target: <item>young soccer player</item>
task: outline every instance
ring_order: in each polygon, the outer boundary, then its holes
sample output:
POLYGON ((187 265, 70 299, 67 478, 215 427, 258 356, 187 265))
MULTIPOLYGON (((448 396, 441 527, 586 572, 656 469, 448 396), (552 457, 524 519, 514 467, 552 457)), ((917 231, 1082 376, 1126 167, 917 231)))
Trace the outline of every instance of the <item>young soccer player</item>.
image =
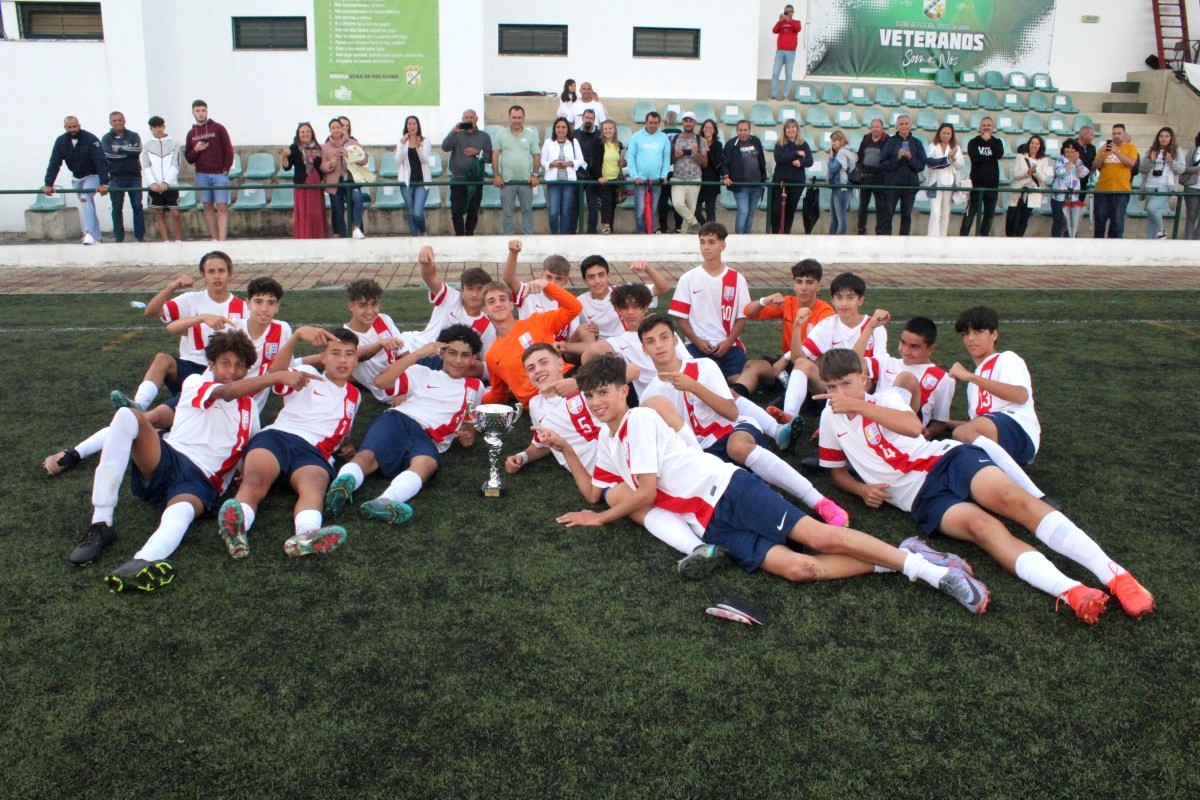
MULTIPOLYGON (((599 255, 590 255, 581 262, 580 272, 588 291, 577 296, 583 307, 581 314, 572 322, 570 341, 594 342, 599 339, 615 337, 631 329, 625 326, 611 299, 614 287, 610 286, 610 265, 604 257, 599 255)), ((670 290, 670 283, 662 273, 646 261, 635 261, 630 266, 631 272, 650 279, 651 306, 656 303, 656 298, 670 290)))
POLYGON ((308 326, 297 329, 282 347, 268 375, 276 376, 288 371, 299 341, 323 348, 324 373, 306 365, 294 368, 312 379, 301 388, 286 387, 276 391, 284 396, 284 405, 274 422, 246 444, 243 478, 235 498, 225 501, 218 514, 219 532, 233 559, 250 555, 246 534, 252 527, 258 506, 278 478, 284 477, 297 495, 294 516, 295 534, 284 542, 284 552, 291 557, 331 551, 345 542, 347 532, 339 526, 322 527, 322 509, 327 488, 333 476, 332 455, 349 432, 360 403, 360 391, 349 382, 357 361, 359 343, 354 333, 346 327, 330 331, 308 326))
MULTIPOLYGON (((493 281, 491 277, 483 268, 468 268, 460 275, 461 291, 452 287, 439 277, 433 248, 425 245, 417 255, 422 279, 427 286, 429 302, 434 306, 429 322, 423 330, 418 332, 402 332, 400 336, 406 351, 411 352, 436 341, 441 331, 453 325, 464 324, 477 332, 481 339, 482 350, 470 364, 468 377, 481 377, 484 373, 482 358, 496 337, 495 330, 482 309, 482 288, 493 281)), ((438 370, 437 355, 422 365, 438 370)))
POLYGON ((593 416, 603 424, 596 466, 590 476, 569 446, 562 447, 577 484, 590 502, 598 501, 609 474, 616 476, 632 491, 604 512, 586 510, 567 513, 557 518, 564 526, 600 526, 651 506, 676 510, 707 543, 727 547, 733 560, 748 573, 760 568, 793 581, 830 580, 878 572, 900 571, 912 581, 922 580, 951 596, 974 614, 986 611, 989 597, 987 587, 971 575, 967 563, 958 557, 926 549, 922 554, 903 552, 866 534, 816 521, 782 498, 756 476, 718 458, 685 445, 678 435, 651 409, 627 407, 623 361, 607 354, 582 365, 577 378, 593 416), (819 552, 815 555, 802 554, 786 546, 790 540, 819 552))
MULTIPOLYGON (((526 319, 537 313, 546 313, 558 308, 558 301, 545 292, 544 287, 550 284, 565 288, 569 282, 570 264, 562 255, 551 255, 544 259, 540 284, 537 280, 529 284, 517 279, 517 260, 523 246, 519 240, 511 240, 508 244, 508 251, 505 263, 502 269, 502 282, 510 288, 512 301, 521 319, 526 319)), ((570 335, 570 326, 568 325, 554 332, 554 341, 566 342, 570 335)))
POLYGON ((353 502, 353 493, 363 484, 365 477, 377 471, 391 482, 379 497, 359 505, 359 516, 399 525, 411 519, 413 511, 409 503, 440 467, 441 457, 457 437, 466 447, 474 443, 474 431, 463 424, 468 408, 478 402, 483 386, 478 378, 467 376, 482 349, 480 333, 467 325, 456 324, 441 330, 436 340, 404 355, 375 378, 375 383, 391 397, 406 396, 404 403, 390 408, 374 419, 354 457, 342 467, 325 495, 325 512, 336 517, 347 504, 353 502), (420 361, 436 356, 441 357, 439 370, 420 365, 420 361))
POLYGON ((1153 597, 1122 567, 1110 559, 1093 540, 1063 514, 1020 488, 981 448, 950 440, 928 441, 921 437, 921 420, 895 391, 867 395, 868 380, 857 352, 834 348, 823 355, 820 365, 828 402, 820 420, 820 464, 831 469, 834 483, 845 492, 861 497, 868 506, 878 508, 884 501, 910 513, 926 535, 938 531, 950 537, 974 543, 994 557, 1006 570, 1038 589, 1067 602, 1081 621, 1093 625, 1104 611, 1110 595, 1065 576, 1044 555, 1016 537, 988 510, 1022 525, 1047 546, 1088 569, 1115 594, 1126 612, 1138 619, 1154 610, 1153 597), (850 464, 862 479, 854 478, 845 467, 850 464))
POLYGON ((536 391, 528 379, 522 360, 525 349, 536 342, 553 343, 556 339, 556 332, 565 329, 582 309, 581 302, 557 284, 536 280, 525 286, 530 295, 544 292, 559 305, 550 311, 538 312, 518 320, 513 315, 512 291, 503 283, 493 282, 483 288, 484 309, 496 330, 497 338, 485 357, 491 386, 483 399, 484 403, 508 403, 510 391, 526 408, 536 391))
POLYGON ((727 230, 722 224, 710 221, 701 226, 698 236, 702 263, 680 276, 668 313, 679 318, 680 331, 689 342, 687 348, 694 358, 709 358, 717 362, 723 375, 730 379, 740 375, 745 365, 745 352, 740 337, 745 325, 745 307, 751 302, 745 277, 722 262, 722 255, 726 247, 727 230))
POLYGON ((390 404, 391 400, 374 382, 375 377, 397 360, 405 345, 402 335, 392 318, 388 315, 380 312, 382 288, 374 279, 357 279, 345 285, 350 319, 344 326, 355 335, 359 344, 358 362, 353 371, 353 379, 381 402, 390 404))
MULTIPOLYGON (((674 351, 675 333, 671 319, 663 315, 652 315, 642 322, 638 332, 646 352, 656 368, 657 376, 641 399, 642 405, 660 411, 672 411, 689 426, 703 450, 731 463, 744 466, 770 484, 788 491, 818 513, 825 522, 839 526, 849 524, 846 512, 815 489, 813 485, 782 459, 762 446, 765 441, 763 432, 757 423, 741 414, 732 393, 715 363, 708 359, 680 360, 674 351)), ((780 427, 775 436, 780 443, 789 441, 792 422, 780 427)))
MULTIPOLYGON (((901 334, 898 348, 901 358, 894 358, 884 350, 875 350, 874 355, 865 359, 868 375, 875 383, 877 394, 893 388, 908 398, 910 406, 923 423, 922 435, 929 440, 937 438, 946 430, 956 382, 941 368, 932 363, 932 356, 936 352, 937 325, 927 317, 914 317, 907 322, 901 334)), ((877 308, 852 348, 861 355, 873 340, 874 330, 887 324, 891 319, 890 312, 877 308)))

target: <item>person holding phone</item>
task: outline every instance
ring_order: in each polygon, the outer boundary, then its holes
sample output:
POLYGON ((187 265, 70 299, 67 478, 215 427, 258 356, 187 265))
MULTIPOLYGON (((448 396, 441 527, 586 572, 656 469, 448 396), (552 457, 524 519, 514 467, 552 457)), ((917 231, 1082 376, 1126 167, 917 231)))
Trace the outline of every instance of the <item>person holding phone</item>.
POLYGON ((922 173, 926 165, 926 153, 921 141, 912 135, 912 121, 909 115, 899 115, 896 122, 897 133, 888 140, 883 149, 880 167, 883 173, 884 184, 888 186, 886 194, 886 209, 877 213, 879 235, 892 235, 892 221, 898 205, 901 213, 900 235, 909 236, 911 229, 911 215, 922 173))
POLYGON ((702 179, 703 168, 708 164, 708 145, 696 132, 697 117, 691 110, 682 114, 682 132, 676 134, 672 141, 672 154, 673 174, 670 182, 672 206, 682 216, 684 229, 689 234, 697 233, 699 229, 697 217, 701 187, 698 182, 702 179))
POLYGON ((455 236, 474 236, 483 193, 480 182, 484 179, 484 165, 491 162, 492 141, 489 134, 478 127, 478 115, 474 109, 465 109, 460 120, 445 137, 441 145, 442 152, 449 153, 451 216, 455 236))
POLYGON ((1132 175, 1138 160, 1138 149, 1128 140, 1125 125, 1118 123, 1112 126, 1111 138, 1099 149, 1092 166, 1099 174, 1096 181, 1093 212, 1094 238, 1123 238, 1125 211, 1131 189, 1132 175))
POLYGON ((775 100, 778 86, 778 80, 781 70, 786 73, 786 81, 782 99, 788 99, 791 95, 793 71, 801 24, 798 20, 794 19, 794 7, 789 4, 784 9, 772 29, 772 33, 777 35, 777 48, 771 78, 769 93, 769 99, 775 100))

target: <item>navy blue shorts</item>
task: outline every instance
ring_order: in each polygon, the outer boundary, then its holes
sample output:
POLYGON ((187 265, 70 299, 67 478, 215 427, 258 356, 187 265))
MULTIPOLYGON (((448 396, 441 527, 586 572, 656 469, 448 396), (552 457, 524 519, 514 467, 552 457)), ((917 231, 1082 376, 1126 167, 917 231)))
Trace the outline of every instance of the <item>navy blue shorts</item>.
POLYGON ((248 441, 245 451, 247 457, 253 449, 265 449, 274 455, 280 467, 280 475, 289 477, 292 473, 306 466, 319 466, 325 469, 331 479, 336 475, 334 469, 315 447, 299 436, 274 429, 262 430, 248 441))
POLYGON ((805 517, 805 513, 778 494, 756 475, 740 469, 734 473, 726 490, 716 505, 703 537, 705 542, 727 548, 732 559, 748 573, 757 570, 772 546, 785 544, 793 527, 805 517))
POLYGON ((716 456, 727 463, 736 463, 729 456, 727 452, 728 441, 733 434, 739 431, 749 433, 754 439, 756 445, 763 446, 766 440, 764 434, 758 426, 747 422, 743 422, 736 424, 731 433, 716 442, 704 451, 716 456))
POLYGON ((412 459, 419 456, 431 457, 440 465, 440 455, 435 444, 416 420, 398 411, 390 410, 379 414, 370 426, 358 450, 372 452, 378 464, 378 472, 390 481, 407 468, 412 459))
POLYGON ((972 445, 962 445, 952 449, 942 456, 930 471, 913 504, 911 515, 926 536, 937 531, 944 516, 952 506, 971 501, 970 486, 975 475, 984 468, 996 465, 982 448, 972 445))
POLYGON ((998 432, 998 443, 1018 464, 1024 466, 1032 463, 1036 455, 1036 450, 1031 439, 1028 434, 1012 415, 1002 412, 993 412, 983 415, 994 423, 998 432))
POLYGON ((165 508, 170 500, 181 495, 192 495, 200 499, 206 511, 211 513, 216 509, 220 496, 217 489, 207 477, 190 459, 174 450, 163 440, 160 432, 160 457, 159 462, 149 479, 143 479, 139 471, 134 469, 131 476, 131 488, 133 495, 161 510, 165 508))
POLYGON ((443 369, 443 358, 439 355, 433 355, 420 359, 416 363, 419 365, 424 366, 432 370, 437 371, 443 369))
POLYGON ((733 377, 741 374, 746 362, 745 352, 742 348, 735 346, 730 347, 725 356, 719 359, 703 352, 694 343, 686 344, 687 351, 695 358, 708 358, 716 362, 724 375, 728 377, 733 377))
POLYGON ((181 390, 183 382, 190 376, 203 373, 207 368, 207 364, 198 364, 192 361, 182 359, 174 356, 177 376, 174 380, 168 376, 164 381, 164 385, 171 394, 173 402, 169 406, 173 408, 178 404, 178 396, 181 390))

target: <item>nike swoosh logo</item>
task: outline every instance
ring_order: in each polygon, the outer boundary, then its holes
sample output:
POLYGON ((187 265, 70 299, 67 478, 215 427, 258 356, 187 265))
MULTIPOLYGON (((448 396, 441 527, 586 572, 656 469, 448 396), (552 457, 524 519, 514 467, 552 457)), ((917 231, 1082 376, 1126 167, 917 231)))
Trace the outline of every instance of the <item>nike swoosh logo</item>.
POLYGON ((885 374, 892 375, 898 374, 898 371, 887 370, 886 369, 885 374))
POLYGON ((429 389, 436 389, 439 388, 435 385, 427 385, 426 388, 429 389))
POLYGON ((324 395, 315 390, 314 389, 313 394, 316 396, 324 397, 327 395, 324 395))
POLYGON ((978 462, 981 463, 987 463, 991 460, 989 459, 979 459, 978 462))
POLYGON ((845 431, 840 433, 837 433, 837 437, 840 438, 846 435, 845 431))
POLYGON ((784 525, 786 521, 786 512, 781 519, 779 524, 777 526, 777 530, 782 530, 784 525))
POLYGON ((832 341, 832 345, 838 345, 842 343, 841 340, 836 340, 836 339, 832 341))
POLYGON ((692 290, 693 295, 694 294, 700 293, 704 290, 692 290))

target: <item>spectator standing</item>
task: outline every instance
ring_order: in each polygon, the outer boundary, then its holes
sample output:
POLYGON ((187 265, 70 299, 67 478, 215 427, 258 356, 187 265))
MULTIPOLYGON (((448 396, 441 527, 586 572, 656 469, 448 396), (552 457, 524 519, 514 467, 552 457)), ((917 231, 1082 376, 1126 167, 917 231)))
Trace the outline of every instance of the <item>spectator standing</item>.
POLYGON ((803 139, 797 120, 789 119, 784 124, 782 137, 775 146, 773 153, 775 165, 770 192, 768 230, 772 233, 791 234, 795 211, 803 193, 806 176, 805 170, 813 165, 814 161, 811 146, 803 139))
POLYGON ((723 149, 715 119, 706 119, 700 127, 700 137, 704 143, 707 154, 707 162, 701 172, 703 183, 698 198, 697 221, 702 225, 707 222, 716 221, 717 206, 720 190, 721 171, 723 160, 723 149))
POLYGON ((1193 148, 1189 150, 1184 159, 1184 171, 1181 182, 1184 187, 1183 200, 1186 212, 1184 226, 1183 239, 1194 240, 1200 238, 1200 131, 1195 136, 1193 148))
POLYGON ((501 233, 510 236, 514 230, 514 206, 520 202, 522 233, 527 236, 533 234, 532 193, 538 184, 538 173, 540 169, 540 147, 534 132, 524 127, 525 110, 520 105, 514 105, 508 110, 509 126, 498 133, 492 152, 493 182, 501 191, 501 233))
POLYGON ((141 164, 142 141, 137 133, 126 128, 126 121, 123 113, 116 111, 109 115, 110 131, 101 138, 101 144, 109 165, 109 185, 112 208, 113 236, 117 243, 124 242, 125 235, 123 212, 126 195, 130 201, 135 239, 143 243, 145 234, 145 220, 142 195, 141 164), (111 192, 115 189, 138 190, 111 192))
POLYGON ((1088 168, 1088 173, 1081 181, 1081 191, 1086 191, 1092 179, 1094 172, 1090 167, 1094 163, 1097 153, 1097 149, 1093 141, 1095 137, 1094 127, 1085 125, 1079 131, 1075 139, 1078 148, 1080 160, 1088 168))
MULTIPOLYGON (((883 183, 883 173, 881 167, 883 149, 888 139, 881 119, 872 119, 869 132, 861 141, 858 151, 858 162, 862 184, 879 186, 883 183)), ((880 224, 886 209, 886 192, 882 189, 864 188, 859 188, 859 205, 857 225, 857 235, 865 235, 868 210, 871 199, 874 196, 876 217, 875 234, 881 233, 880 224)))
POLYGON ((159 116, 151 116, 147 123, 152 134, 143 147, 140 161, 142 166, 142 180, 148 188, 149 207, 155 212, 155 221, 160 241, 183 241, 182 224, 179 209, 179 181, 180 151, 176 142, 167 135, 165 120, 159 116), (169 213, 171 236, 168 236, 167 217, 169 213))
POLYGON ((584 167, 585 162, 569 121, 560 115, 551 126, 551 136, 546 139, 541 150, 541 161, 545 168, 550 234, 555 235, 574 234, 577 226, 577 173, 584 167))
POLYGON ((622 170, 626 164, 624 156, 624 146, 617 137, 617 127, 614 121, 608 120, 600 125, 601 134, 593 143, 587 159, 597 182, 597 192, 599 199, 599 211, 602 234, 612 234, 615 209, 624 195, 624 187, 617 185, 621 178, 622 170))
POLYGON ((959 236, 969 236, 976 216, 981 214, 979 236, 990 236, 998 196, 995 191, 977 191, 981 189, 995 190, 999 187, 1000 161, 1004 155, 1004 145, 1002 141, 994 137, 994 120, 986 115, 980 122, 979 133, 967 143, 966 153, 971 165, 970 178, 974 190, 970 193, 967 209, 960 226, 959 236))
POLYGON ((658 130, 661 118, 657 112, 648 112, 643 128, 632 136, 627 152, 628 174, 635 184, 634 192, 635 229, 638 234, 651 232, 652 223, 648 225, 648 218, 653 215, 646 213, 647 196, 652 210, 656 208, 661 194, 662 185, 670 170, 670 142, 666 134, 658 130))
POLYGON ((843 131, 835 130, 830 134, 830 139, 832 151, 829 160, 829 180, 833 187, 831 197, 831 216, 830 235, 845 235, 848 230, 848 216, 852 190, 849 181, 849 175, 854 169, 857 163, 857 156, 848 146, 848 141, 843 131))
POLYGON ((405 119, 404 130, 396 149, 396 161, 398 169, 398 178, 408 217, 408 224, 411 237, 421 237, 426 235, 425 207, 428 191, 428 183, 431 179, 429 163, 432 153, 432 142, 423 135, 420 120, 415 116, 410 115, 405 119))
POLYGON ((1011 187, 1014 191, 1009 196, 1009 206, 1006 212, 1006 237, 1024 237, 1033 209, 1041 207, 1044 195, 1017 190, 1047 188, 1052 182, 1054 177, 1052 160, 1045 155, 1044 141, 1039 135, 1033 135, 1027 143, 1019 148, 1013 171, 1013 178, 1011 187))
MULTIPOLYGON (((331 197, 332 228, 335 236, 347 238, 345 209, 347 200, 351 202, 352 224, 352 239, 365 239, 362 229, 364 207, 361 189, 355 184, 349 171, 348 150, 351 146, 362 150, 358 142, 346 134, 344 126, 339 118, 333 118, 328 123, 329 135, 321 150, 319 167, 326 183, 347 184, 343 186, 330 187, 325 190, 331 197)), ((358 164, 365 165, 368 159, 364 153, 358 164)))
POLYGON ((95 191, 102 196, 107 195, 109 179, 108 163, 99 140, 95 135, 82 129, 77 117, 69 116, 64 119, 64 133, 55 140, 45 176, 43 192, 46 196, 53 196, 55 192, 54 183, 61 168, 65 164, 72 175, 72 187, 80 191, 78 195, 80 205, 83 233, 82 242, 85 246, 103 242, 95 206, 95 191))
POLYGON ((579 98, 576 89, 576 80, 569 78, 565 81, 562 92, 560 94, 560 102, 555 116, 567 119, 569 124, 574 127, 576 123, 576 110, 575 105, 579 98))
POLYGON ((1179 157, 1173 128, 1163 126, 1157 134, 1154 143, 1149 150, 1146 158, 1139 161, 1139 171, 1143 176, 1142 188, 1147 197, 1145 208, 1147 215, 1146 238, 1167 239, 1163 218, 1179 178, 1184 172, 1186 165, 1179 157))
POLYGON ((920 140, 911 135, 912 122, 908 115, 900 115, 897 119, 897 133, 888 140, 882 154, 881 166, 884 176, 884 184, 888 186, 887 195, 887 210, 882 235, 891 235, 893 216, 899 206, 901 218, 899 234, 907 237, 911 231, 911 213, 920 181, 920 175, 925 167, 925 152, 920 140))
POLYGON ((762 145, 758 138, 750 134, 750 123, 743 119, 736 124, 736 137, 725 144, 723 153, 722 180, 733 192, 736 204, 736 216, 735 233, 746 234, 751 232, 755 210, 762 197, 763 191, 761 184, 766 177, 765 156, 762 145))
POLYGON ((926 163, 929 173, 927 184, 933 191, 929 198, 930 208, 927 235, 944 237, 948 235, 948 227, 951 213, 953 192, 948 188, 939 189, 934 187, 953 187, 964 165, 962 154, 957 142, 953 126, 948 123, 940 125, 931 141, 926 163))
POLYGON ((586 231, 590 234, 596 234, 599 209, 599 196, 596 185, 591 182, 600 177, 590 158, 594 143, 600 136, 600 130, 596 122, 594 109, 586 109, 583 113, 583 122, 574 130, 574 137, 586 162, 583 169, 578 173, 579 179, 587 181, 584 187, 584 194, 587 210, 586 231))
POLYGON ((1138 149, 1127 139, 1126 128, 1122 123, 1112 125, 1112 136, 1098 151, 1092 165, 1093 171, 1100 172, 1095 184, 1093 214, 1094 238, 1123 238, 1125 212, 1131 188, 1132 174, 1138 159, 1138 149))
POLYGON ((292 170, 293 194, 293 239, 323 239, 328 237, 328 228, 324 203, 324 193, 314 188, 301 188, 311 184, 320 184, 324 180, 320 169, 321 157, 321 146, 317 141, 315 131, 309 123, 303 122, 298 125, 291 145, 280 152, 284 168, 292 170))
POLYGON ((692 234, 699 232, 699 225, 696 215, 699 209, 700 182, 708 157, 707 143, 696 133, 697 118, 693 112, 687 111, 681 116, 683 129, 672 141, 672 172, 671 183, 672 205, 682 217, 686 232, 692 234))
POLYGON ((583 82, 579 89, 580 94, 574 105, 574 116, 577 126, 582 119, 584 111, 591 109, 595 114, 595 125, 602 125, 607 118, 606 110, 598 95, 596 95, 590 82, 583 82))
POLYGON ((222 241, 227 238, 228 228, 229 181, 228 174, 234 162, 234 150, 228 133, 224 126, 209 119, 207 103, 198 98, 191 104, 194 122, 185 139, 184 158, 195 167, 195 182, 198 198, 202 204, 205 221, 211 240, 222 241))
POLYGON ((455 236, 474 236, 482 197, 482 182, 485 176, 484 164, 491 162, 492 142, 489 134, 478 127, 478 115, 472 108, 463 112, 461 120, 444 139, 441 146, 442 151, 449 153, 451 216, 455 236))
POLYGON ((777 35, 777 44, 768 98, 775 101, 778 85, 778 80, 781 70, 785 72, 786 78, 783 99, 790 98, 792 85, 793 73, 799 34, 801 30, 801 23, 794 19, 794 7, 789 4, 784 9, 772 29, 772 33, 777 35))
POLYGON ((1079 222, 1085 205, 1080 192, 1090 170, 1081 159, 1080 146, 1075 140, 1068 139, 1062 146, 1061 153, 1055 164, 1054 171, 1055 177, 1051 187, 1057 191, 1051 198, 1051 207, 1053 219, 1051 234, 1052 238, 1075 238, 1079 222))

